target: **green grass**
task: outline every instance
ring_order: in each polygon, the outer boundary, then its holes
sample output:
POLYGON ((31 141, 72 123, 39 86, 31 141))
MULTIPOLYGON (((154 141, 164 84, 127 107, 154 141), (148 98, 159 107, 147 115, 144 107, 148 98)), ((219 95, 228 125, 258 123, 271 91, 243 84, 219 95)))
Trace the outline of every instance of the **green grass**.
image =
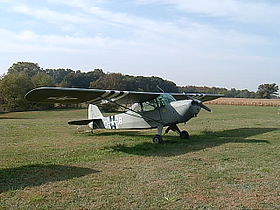
POLYGON ((0 115, 0 209, 99 209, 214 209, 280 209, 280 108, 264 107, 254 107, 220 106, 211 106, 215 113, 201 112, 198 118, 193 119, 185 125, 181 123, 180 128, 188 130, 191 136, 190 140, 182 140, 173 132, 164 136, 164 145, 154 145, 151 140, 156 130, 126 131, 98 131, 93 134, 86 132, 86 128, 79 128, 67 125, 68 120, 86 118, 87 110, 71 110, 9 113, 0 115))

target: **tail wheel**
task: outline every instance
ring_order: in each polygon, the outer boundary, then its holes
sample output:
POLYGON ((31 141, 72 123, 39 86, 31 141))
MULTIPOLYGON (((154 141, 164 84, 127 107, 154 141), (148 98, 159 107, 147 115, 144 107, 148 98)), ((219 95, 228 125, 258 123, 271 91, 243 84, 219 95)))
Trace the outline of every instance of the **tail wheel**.
POLYGON ((153 142, 157 144, 159 144, 163 143, 163 140, 161 135, 155 135, 153 138, 153 142))
POLYGON ((184 130, 185 131, 180 132, 180 138, 183 139, 188 139, 189 137, 189 133, 188 132, 184 130))

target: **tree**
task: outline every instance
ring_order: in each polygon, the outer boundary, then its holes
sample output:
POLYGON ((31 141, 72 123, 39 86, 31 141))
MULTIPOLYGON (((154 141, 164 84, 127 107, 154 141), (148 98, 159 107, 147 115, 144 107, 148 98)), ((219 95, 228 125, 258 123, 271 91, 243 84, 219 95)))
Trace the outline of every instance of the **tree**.
POLYGON ((86 88, 90 88, 90 83, 95 81, 97 80, 105 74, 101 69, 97 69, 85 73, 80 71, 81 70, 75 71, 74 71, 70 69, 47 69, 43 71, 50 76, 53 80, 55 86, 66 87, 86 88))
POLYGON ((3 107, 4 101, 1 91, 1 85, 2 79, 0 76, 0 113, 2 111, 3 107))
POLYGON ((137 91, 147 91, 160 92, 159 88, 157 86, 161 88, 166 92, 178 92, 178 88, 175 83, 172 82, 158 77, 152 77, 136 76, 124 75, 120 73, 109 73, 102 76, 97 80, 91 83, 90 87, 92 88, 109 89, 124 90, 137 91))
POLYGON ((52 86, 54 85, 52 78, 44 72, 39 72, 31 78, 32 83, 33 81, 34 87, 52 86))
POLYGON ((256 98, 256 93, 252 91, 250 91, 246 89, 244 90, 238 90, 239 93, 234 97, 241 98, 256 98))
POLYGON ((94 82, 91 82, 90 87, 93 88, 107 89, 118 90, 126 90, 127 88, 127 84, 125 81, 125 76, 120 73, 108 73, 110 74, 106 74, 94 82))
POLYGON ((97 80, 103 76, 105 75, 105 74, 102 69, 95 69, 92 71, 90 71, 86 73, 86 78, 88 78, 89 82, 93 82, 97 80))
POLYGON ((278 96, 278 92, 279 88, 278 85, 277 85, 274 83, 270 84, 263 84, 259 85, 257 93, 257 96, 260 98, 264 98, 269 99, 276 96, 277 94, 278 96))
POLYGON ((38 72, 43 71, 40 66, 36 63, 28 62, 16 62, 18 63, 14 63, 8 70, 8 74, 23 72, 26 73, 27 76, 31 78, 33 76, 37 74, 38 72))
POLYGON ((205 86, 201 87, 197 86, 182 86, 184 87, 179 87, 179 91, 181 92, 192 93, 205 93, 220 94, 224 94, 229 97, 234 97, 236 93, 236 89, 232 88, 234 89, 229 90, 225 88, 209 87, 205 86))
POLYGON ((137 89, 134 90, 138 91, 136 90, 150 91, 158 92, 162 91, 157 87, 160 87, 163 91, 168 92, 177 92, 179 91, 178 88, 175 83, 167 80, 165 80, 159 77, 151 76, 153 77, 146 77, 138 76, 133 78, 134 82, 132 83, 135 87, 135 84, 137 84, 137 89))
MULTIPOLYGON (((43 71, 50 76, 52 78, 55 85, 56 86, 60 86, 64 87, 63 81, 66 76, 72 73, 74 73, 76 72, 70 69, 47 69, 43 71)), ((65 87, 67 87, 66 85, 65 87)))
POLYGON ((2 79, 0 89, 0 94, 2 95, 3 101, 3 106, 6 110, 11 111, 20 111, 25 110, 31 107, 31 103, 26 101, 24 97, 27 92, 34 88, 34 86, 30 78, 23 72, 19 72, 15 73, 12 73, 8 74, 2 79))

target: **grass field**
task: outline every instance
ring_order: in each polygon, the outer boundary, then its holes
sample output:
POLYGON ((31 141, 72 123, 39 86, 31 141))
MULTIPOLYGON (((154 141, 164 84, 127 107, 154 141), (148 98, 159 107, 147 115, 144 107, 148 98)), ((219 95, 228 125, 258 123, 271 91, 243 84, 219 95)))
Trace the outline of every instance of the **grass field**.
POLYGON ((255 107, 211 105, 214 113, 200 112, 199 117, 179 126, 188 130, 191 136, 190 140, 181 140, 174 132, 164 136, 165 144, 157 145, 152 143, 151 139, 156 130, 106 132, 86 133, 85 129, 67 126, 67 121, 86 117, 86 110, 27 112, 0 114, 0 209, 107 209, 258 209, 280 209, 280 109, 275 107, 255 107))

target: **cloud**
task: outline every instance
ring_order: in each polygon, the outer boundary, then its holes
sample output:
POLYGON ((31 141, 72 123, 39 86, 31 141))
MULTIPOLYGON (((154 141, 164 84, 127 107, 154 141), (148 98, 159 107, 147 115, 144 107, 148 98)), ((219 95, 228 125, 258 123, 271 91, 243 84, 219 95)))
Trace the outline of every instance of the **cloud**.
MULTIPOLYGON (((50 30, 49 34, 41 34, 36 33, 31 30, 22 30, 16 34, 11 31, 6 31, 6 37, 2 35, 2 40, 9 40, 13 43, 18 43, 19 46, 24 46, 24 50, 32 49, 37 51, 54 50, 59 49, 63 51, 75 52, 76 51, 83 52, 94 51, 93 48, 103 52, 107 50, 111 51, 118 48, 129 53, 157 55, 160 52, 175 54, 180 57, 189 54, 195 55, 216 54, 218 58, 222 53, 233 54, 248 53, 248 48, 253 47, 259 47, 265 45, 270 44, 270 40, 258 35, 244 33, 234 30, 229 30, 221 28, 217 28, 206 24, 201 24, 185 19, 178 21, 160 21, 128 14, 123 12, 115 12, 95 6, 89 6, 88 1, 81 0, 68 2, 63 0, 55 3, 69 4, 83 8, 77 12, 83 13, 83 16, 69 15, 62 12, 54 11, 47 8, 43 8, 39 9, 25 5, 13 6, 14 11, 32 16, 39 19, 43 19, 44 21, 60 25, 63 27, 68 27, 62 22, 69 22, 75 24, 71 28, 72 32, 84 22, 82 30, 86 30, 82 34, 70 35, 54 35, 50 30), (93 33, 84 26, 93 27, 99 28, 100 33, 93 33), (120 28, 126 35, 115 36, 114 32, 120 28), (110 33, 103 33, 104 25, 107 25, 110 29, 110 33), (131 47, 138 47, 132 53, 131 47), (13 42, 9 39, 13 37, 13 42)), ((10 49, 8 45, 6 50, 10 49)))
POLYGON ((18 33, 3 29, 0 29, 0 33, 1 45, 0 53, 14 52, 18 52, 22 53, 27 52, 35 52, 33 53, 56 51, 65 52, 90 53, 99 50, 103 48, 109 48, 113 49, 118 47, 124 44, 124 43, 118 40, 114 40, 109 38, 97 36, 93 37, 78 37, 66 35, 43 35, 37 34, 32 31, 23 31, 18 33))
POLYGON ((240 22, 249 23, 270 23, 268 22, 278 23, 280 16, 279 9, 280 11, 280 3, 273 3, 270 1, 257 1, 251 0, 247 1, 235 0, 210 0, 212 1, 206 0, 136 0, 136 2, 144 4, 152 4, 171 5, 179 10, 190 13, 214 17, 222 17, 226 18, 240 22))
POLYGON ((93 31, 89 28, 92 28, 98 30, 102 33, 102 30, 109 30, 114 33, 117 30, 121 30, 126 33, 133 33, 145 30, 146 31, 161 33, 172 29, 172 24, 163 22, 154 21, 150 19, 142 17, 131 15, 127 13, 123 12, 114 12, 110 10, 104 9, 86 1, 85 0, 67 1, 62 0, 54 2, 53 0, 47 0, 53 4, 60 4, 68 6, 75 7, 77 11, 70 13, 66 13, 67 9, 59 10, 57 11, 53 9, 42 7, 31 6, 27 4, 10 4, 9 7, 13 12, 26 15, 38 20, 42 20, 47 23, 54 25, 59 25, 61 28, 66 30, 69 29, 73 31, 75 30, 75 26, 86 33, 88 33, 85 30, 93 31), (81 28, 81 23, 83 25, 81 28))
MULTIPOLYGON (((266 68, 274 69, 273 66, 279 64, 279 58, 271 58, 252 54, 248 54, 246 45, 249 38, 239 34, 234 35, 235 40, 231 40, 232 35, 209 29, 210 28, 199 26, 190 34, 191 30, 185 34, 184 41, 174 40, 169 41, 167 37, 144 37, 130 41, 126 40, 115 39, 99 35, 84 37, 65 35, 41 35, 32 31, 13 32, 8 30, 0 29, 0 40, 1 48, 0 50, 1 60, 9 55, 10 62, 25 61, 30 61, 39 63, 43 68, 56 68, 61 67, 87 70, 93 68, 93 66, 114 72, 119 72, 140 75, 154 75, 173 80, 180 85, 193 84, 231 87, 254 88, 251 86, 242 86, 251 75, 260 75, 261 78, 265 78, 269 75, 264 75, 261 69, 266 68), (243 79, 238 79, 236 69, 247 68, 243 73, 243 79), (231 77, 232 81, 226 78, 231 77), (243 44, 242 49, 239 47, 243 44)), ((257 36, 255 42, 259 41, 257 36)), ((256 45, 252 41, 251 45, 256 45)))
POLYGON ((88 7, 88 6, 90 3, 90 1, 86 0, 45 0, 48 2, 54 4, 60 4, 76 8, 84 8, 88 7))
MULTIPOLYGON (((176 13, 176 18, 169 18, 168 14, 162 18, 154 18, 143 13, 134 13, 125 9, 121 11, 105 6, 104 1, 76 0, 48 0, 42 4, 18 3, 6 3, 7 10, 13 14, 24 14, 27 20, 35 23, 31 26, 24 25, 20 28, 0 28, 0 64, 4 58, 15 61, 29 60, 37 62, 45 68, 61 66, 86 70, 94 65, 105 70, 121 72, 130 74, 155 75, 173 80, 177 83, 183 85, 190 83, 195 84, 202 84, 207 80, 207 84, 224 86, 230 83, 228 76, 234 77, 236 69, 244 70, 247 76, 260 74, 261 70, 268 66, 272 69, 279 63, 277 56, 269 56, 280 47, 274 39, 261 33, 257 34, 253 31, 237 27, 241 21, 253 21, 257 24, 251 10, 258 11, 248 6, 251 1, 242 2, 235 0, 216 1, 192 0, 157 0, 141 1, 143 7, 147 4, 153 4, 159 9, 162 4, 176 8, 172 14, 176 13), (210 21, 201 21, 201 17, 218 17, 222 20, 239 21, 236 25, 230 25, 225 27, 210 21), (251 16, 245 20, 241 20, 247 15, 251 16), (228 70, 235 72, 230 74, 228 70), (189 13, 196 14, 188 16, 189 13), (254 74, 253 70, 259 72, 254 74)), ((256 7, 267 12, 271 8, 271 4, 266 4, 267 7, 261 8, 258 3, 256 7)), ((18 25, 23 21, 17 19, 18 25)))
POLYGON ((83 23, 88 22, 86 18, 81 15, 72 15, 60 12, 57 12, 53 10, 51 10, 47 8, 40 8, 32 7, 25 5, 21 4, 23 5, 16 5, 12 7, 12 10, 15 12, 23 14, 39 19, 49 22, 53 23, 60 22, 67 22, 79 24, 77 23, 83 23))

